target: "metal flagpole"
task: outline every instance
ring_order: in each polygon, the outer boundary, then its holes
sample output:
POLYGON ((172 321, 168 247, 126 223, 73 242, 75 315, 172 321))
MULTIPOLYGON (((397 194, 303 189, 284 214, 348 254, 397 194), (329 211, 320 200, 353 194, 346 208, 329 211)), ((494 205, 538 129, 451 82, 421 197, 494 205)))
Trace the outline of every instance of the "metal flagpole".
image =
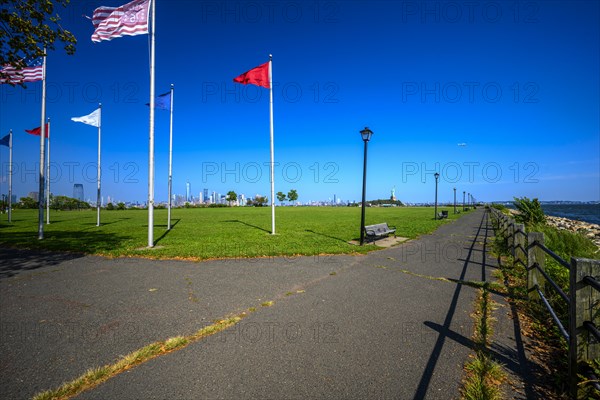
POLYGON ((151 34, 150 68, 150 95, 149 138, 149 161, 148 184, 148 247, 154 247, 153 230, 153 219, 154 197, 154 124, 155 102, 155 19, 155 0, 151 0, 151 5, 152 9, 151 14, 152 21, 151 34))
POLYGON ((171 217, 172 195, 172 158, 173 136, 173 119, 174 97, 174 86, 175 85, 171 84, 170 103, 170 123, 169 146, 169 150, 168 187, 168 225, 167 230, 171 230, 171 217))
POLYGON ((47 150, 46 173, 46 224, 50 224, 50 214, 49 216, 50 210, 50 134, 51 136, 50 129, 50 117, 47 120, 48 127, 47 150))
POLYGON ((98 128, 98 153, 97 176, 97 226, 100 226, 100 221, 101 199, 101 124, 102 106, 100 102, 99 105, 98 128))
POLYGON ((272 227, 272 232, 273 236, 276 233, 275 228, 275 203, 274 196, 275 198, 274 183, 274 137, 273 114, 273 95, 272 72, 272 55, 269 55, 270 58, 269 63, 269 73, 270 95, 270 165, 271 197, 271 205, 272 227))
POLYGON ((9 184, 8 193, 9 198, 8 201, 8 223, 12 222, 12 169, 13 141, 12 128, 9 133, 9 169, 8 186, 9 184))
POLYGON ((45 181, 44 180, 45 139, 46 101, 46 62, 47 58, 46 49, 44 46, 44 51, 42 71, 42 103, 41 107, 40 148, 39 180, 38 203, 39 203, 38 228, 38 239, 41 240, 44 238, 44 206, 43 202, 45 181))

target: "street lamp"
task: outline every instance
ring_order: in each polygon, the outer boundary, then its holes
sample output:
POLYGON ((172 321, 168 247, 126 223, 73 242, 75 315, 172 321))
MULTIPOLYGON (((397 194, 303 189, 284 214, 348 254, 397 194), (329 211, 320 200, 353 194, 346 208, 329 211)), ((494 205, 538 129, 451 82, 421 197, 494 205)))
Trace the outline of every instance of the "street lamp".
POLYGON ((364 145, 364 152, 363 175, 362 200, 361 220, 360 241, 360 245, 362 246, 364 242, 365 213, 366 195, 366 183, 367 161, 367 145, 373 133, 367 126, 360 132, 364 145))
POLYGON ((434 175, 435 179, 435 211, 434 219, 438 219, 437 209, 438 201, 438 182, 439 176, 440 174, 436 172, 434 175))
POLYGON ((454 214, 458 213, 457 212, 456 207, 456 187, 453 188, 454 194, 454 214))
POLYGON ((465 202, 465 197, 466 191, 463 191, 463 211, 466 211, 465 202))

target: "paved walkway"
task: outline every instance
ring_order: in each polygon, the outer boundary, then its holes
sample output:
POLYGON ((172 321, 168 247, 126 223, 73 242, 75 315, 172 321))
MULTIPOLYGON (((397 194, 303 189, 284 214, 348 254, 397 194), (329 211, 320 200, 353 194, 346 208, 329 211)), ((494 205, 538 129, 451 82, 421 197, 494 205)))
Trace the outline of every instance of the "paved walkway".
MULTIPOLYGON (((441 227, 432 235, 363 256, 328 256, 224 260, 199 263, 66 255, 0 249, 0 392, 3 398, 21 399, 75 378, 88 369, 116 361, 119 357, 154 341, 190 334, 222 317, 258 308, 234 327, 136 367, 79 396, 85 399, 333 398, 457 399, 464 365, 472 351, 473 322, 471 316, 477 290, 461 282, 490 280, 495 264, 485 250, 493 231, 485 213, 479 210, 441 227), (272 307, 260 307, 264 301, 275 301, 272 307)), ((520 366, 514 340, 503 342, 502 361, 518 375, 520 366)), ((514 324, 500 311, 496 331, 500 336, 510 338, 514 324)))

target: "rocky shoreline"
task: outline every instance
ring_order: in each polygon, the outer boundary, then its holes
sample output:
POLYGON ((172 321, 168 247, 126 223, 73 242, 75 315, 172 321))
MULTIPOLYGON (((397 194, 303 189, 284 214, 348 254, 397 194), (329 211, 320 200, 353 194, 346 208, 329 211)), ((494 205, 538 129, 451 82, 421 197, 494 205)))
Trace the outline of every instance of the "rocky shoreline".
POLYGON ((574 232, 579 232, 585 236, 593 242, 600 248, 600 225, 596 224, 589 223, 581 221, 568 219, 563 217, 546 216, 547 224, 556 228, 561 229, 568 230, 574 232))
MULTIPOLYGON (((582 234, 592 241, 600 250, 600 225, 577 220, 573 220, 566 218, 546 215, 546 223, 551 226, 560 229, 582 234)), ((518 211, 513 209, 509 209, 510 214, 518 214, 518 211)))

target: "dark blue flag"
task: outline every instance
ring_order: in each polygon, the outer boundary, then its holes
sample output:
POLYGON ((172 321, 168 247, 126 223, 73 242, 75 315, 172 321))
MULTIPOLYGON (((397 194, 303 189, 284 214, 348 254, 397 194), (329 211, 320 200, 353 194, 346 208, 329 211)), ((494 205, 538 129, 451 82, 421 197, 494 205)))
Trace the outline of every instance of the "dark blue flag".
POLYGON ((3 145, 9 147, 10 143, 10 134, 7 135, 1 139, 0 140, 0 145, 3 145))
MULTIPOLYGON (((166 110, 170 110, 171 104, 171 94, 172 93, 168 92, 166 93, 158 96, 155 100, 155 108, 166 110)), ((149 106, 149 103, 146 103, 147 106, 149 106)))

